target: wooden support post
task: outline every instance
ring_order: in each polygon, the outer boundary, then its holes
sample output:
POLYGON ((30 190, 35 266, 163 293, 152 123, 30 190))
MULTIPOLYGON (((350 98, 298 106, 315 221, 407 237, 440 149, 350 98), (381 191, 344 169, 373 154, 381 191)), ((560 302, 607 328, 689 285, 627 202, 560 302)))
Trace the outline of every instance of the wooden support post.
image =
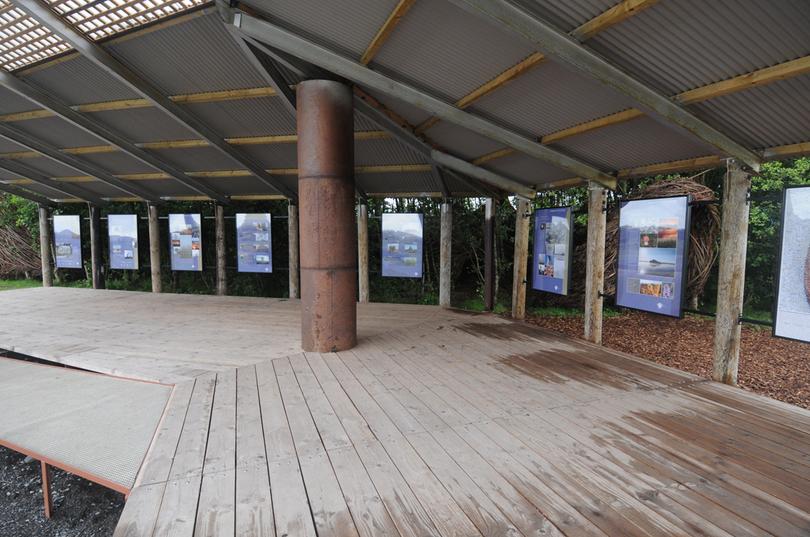
POLYGON ((41 472, 42 488, 44 504, 44 512, 45 518, 49 519, 52 517, 53 507, 51 492, 50 488, 51 476, 50 467, 43 461, 41 461, 41 472))
POLYGON ((440 258, 439 306, 446 308, 451 307, 452 273, 452 204, 450 200, 444 200, 441 205, 440 258))
POLYGON ((215 204, 215 239, 216 261, 216 294, 220 296, 225 296, 227 292, 226 257, 225 232, 224 205, 219 204, 215 204))
POLYGON ((530 218, 530 202, 520 197, 517 202, 514 250, 513 284, 512 297, 512 318, 521 320, 525 319, 526 313, 527 274, 530 218))
POLYGON ((715 324, 713 378, 717 381, 732 385, 737 384, 741 336, 740 318, 742 314, 743 306, 749 211, 748 193, 751 183, 750 174, 742 169, 737 161, 729 160, 723 190, 722 220, 719 265, 717 304, 715 324))
POLYGON ((94 289, 105 289, 101 244, 100 207, 91 204, 89 205, 90 225, 91 259, 92 284, 94 289))
POLYGON ((358 295, 360 303, 368 303, 370 299, 369 274, 369 253, 368 230, 368 206, 364 201, 358 204, 357 214, 358 244, 358 295))
POLYGON ((53 269, 51 261, 51 251, 52 239, 51 226, 49 221, 50 211, 48 207, 44 205, 39 205, 39 222, 40 244, 40 249, 42 272, 42 283, 43 287, 52 287, 53 283, 53 269))
POLYGON ((162 293, 161 264, 160 240, 158 207, 154 204, 149 203, 147 207, 148 211, 149 244, 150 256, 150 264, 152 288, 153 293, 162 293))
POLYGON ((291 202, 288 207, 288 235, 289 257, 289 298, 294 299, 300 298, 299 253, 299 236, 298 213, 298 207, 291 202))
POLYGON ((495 304, 495 265, 494 238, 495 228, 494 203, 492 198, 487 198, 485 204, 484 233, 484 309, 488 311, 493 311, 495 304))
POLYGON ((603 298, 604 280, 606 218, 605 204, 606 200, 606 191, 602 186, 590 181, 589 189, 586 273, 584 332, 585 339, 597 344, 601 344, 602 338, 603 298))

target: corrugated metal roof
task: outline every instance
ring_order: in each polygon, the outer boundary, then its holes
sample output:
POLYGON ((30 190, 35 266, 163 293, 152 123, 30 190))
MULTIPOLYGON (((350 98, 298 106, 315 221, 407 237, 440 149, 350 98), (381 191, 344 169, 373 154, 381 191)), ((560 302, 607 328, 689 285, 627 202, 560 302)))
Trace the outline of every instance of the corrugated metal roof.
POLYGON ((516 0, 515 3, 544 20, 555 26, 563 32, 569 32, 584 23, 601 14, 620 2, 620 0, 516 0))
POLYGON ((748 147, 761 148, 810 141, 810 74, 792 79, 785 80, 761 87, 717 98, 691 106, 692 110, 703 119, 714 125, 748 147))
POLYGON ((214 129, 219 134, 226 137, 237 137, 267 135, 292 134, 296 133, 296 125, 295 120, 277 97, 265 97, 252 99, 187 105, 188 109, 198 118, 214 129))
POLYGON ((18 96, 18 95, 2 86, 0 86, 0 114, 7 114, 31 110, 38 107, 26 99, 18 96))
POLYGON ((765 3, 760 0, 667 0, 662 1, 587 41, 586 45, 604 56, 617 66, 668 95, 697 87, 810 54, 810 3, 805 0, 773 0, 765 3))
POLYGON ((419 0, 402 20, 371 64, 375 69, 392 74, 397 78, 422 88, 428 88, 435 96, 442 96, 449 101, 455 101, 533 53, 535 49, 522 40, 500 31, 482 19, 444 0, 419 0))
POLYGON ((394 192, 437 192, 437 185, 431 174, 426 172, 419 173, 381 173, 357 174, 355 177, 357 185, 369 194, 374 194, 394 192))
POLYGON ((80 155, 80 158, 114 174, 147 173, 156 172, 156 169, 125 153, 119 151, 117 152, 80 155))
MULTIPOLYGON (((248 177, 210 178, 199 179, 203 184, 220 191, 227 191, 229 195, 271 194, 276 194, 269 187, 264 184, 253 175, 248 177)), ((289 183, 288 178, 279 178, 282 182, 289 183)))
POLYGON ((517 180, 525 184, 534 186, 553 181, 572 177, 571 173, 567 172, 545 162, 520 153, 515 153, 508 156, 488 162, 483 166, 493 171, 507 176, 517 180))
POLYGON ((474 159, 480 156, 502 148, 503 145, 488 138, 478 135, 478 134, 448 122, 440 122, 426 132, 428 138, 452 154, 461 158, 474 159))
POLYGON ((431 114, 419 108, 404 102, 400 100, 373 92, 368 92, 372 97, 378 101, 385 107, 397 113, 411 125, 415 126, 431 117, 431 114))
POLYGON ((244 56, 218 15, 214 13, 147 33, 136 38, 123 40, 106 46, 110 52, 167 94, 180 94, 257 87, 267 85, 244 56))
POLYGON ((103 143, 98 137, 94 136, 58 117, 47 117, 37 119, 15 122, 13 126, 26 133, 58 148, 67 147, 98 145, 103 143))
MULTIPOLYGON (((127 197, 132 195, 100 181, 86 181, 88 182, 74 183, 70 183, 72 185, 102 197, 127 197)), ((157 194, 157 192, 151 188, 147 182, 142 182, 138 184, 150 193, 157 194)))
POLYGON ((364 51, 395 6, 398 0, 375 0, 371 2, 364 0, 258 0, 250 4, 268 15, 275 22, 303 34, 316 41, 338 49, 354 59, 359 59, 364 51))
POLYGON ((90 117, 133 142, 149 142, 171 140, 197 139, 196 135, 160 109, 151 107, 147 108, 98 112, 93 112, 90 117))
POLYGON ((633 107, 633 101, 616 92, 606 88, 594 80, 572 71, 555 62, 546 61, 500 89, 482 98, 469 109, 494 121, 502 123, 519 131, 537 137, 608 114, 633 107))
POLYGON ((152 151, 154 154, 184 171, 198 171, 221 170, 240 169, 244 167, 213 147, 195 147, 193 148, 171 149, 161 149, 152 151))
POLYGON ((27 149, 15 143, 2 138, 0 138, 0 153, 4 153, 21 151, 25 151, 27 149))
POLYGON ((275 168, 293 168, 297 167, 297 147, 295 143, 276 143, 278 144, 254 145, 241 146, 241 149, 255 160, 266 169, 275 168))
POLYGON ((82 56, 75 56, 67 60, 50 63, 21 73, 23 78, 34 85, 51 93, 65 103, 71 105, 136 98, 140 97, 89 60, 82 56))
POLYGON ((717 154, 715 149, 673 129, 662 125, 649 117, 644 117, 631 121, 583 134, 552 145, 573 156, 589 162, 603 169, 612 170, 717 154))
POLYGON ((36 158, 26 159, 23 161, 25 165, 33 168, 48 177, 74 176, 83 174, 77 170, 45 157, 38 157, 36 158))
POLYGON ((426 158, 416 152, 395 139, 377 139, 375 140, 356 140, 354 145, 355 149, 355 165, 359 166, 366 165, 403 164, 415 164, 428 162, 426 158))
MULTIPOLYGON (((43 196, 50 199, 59 199, 67 196, 63 193, 52 189, 43 185, 32 183, 33 184, 17 185, 13 185, 43 196)), ((0 180, 17 179, 17 177, 11 177, 0 169, 0 180)))

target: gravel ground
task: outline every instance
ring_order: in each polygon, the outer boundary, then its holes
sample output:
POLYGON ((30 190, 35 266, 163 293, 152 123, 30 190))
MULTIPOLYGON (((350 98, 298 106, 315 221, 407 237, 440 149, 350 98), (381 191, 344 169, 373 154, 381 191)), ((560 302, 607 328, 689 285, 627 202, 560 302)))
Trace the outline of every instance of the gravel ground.
MULTIPOLYGON (((706 317, 688 316, 681 320, 639 312, 626 312, 618 316, 604 319, 603 342, 605 346, 642 357, 658 363, 710 378, 712 371, 714 320, 706 317)), ((739 368, 739 386, 782 401, 810 409, 810 344, 772 337, 770 328, 744 325, 742 332, 742 349, 739 368)), ((535 317, 528 320, 533 324, 575 337, 582 337, 583 321, 581 317, 535 317)))
POLYGON ((52 496, 54 504, 53 519, 44 519, 39 460, 26 462, 26 457, 0 446, 0 537, 108 537, 112 535, 124 505, 123 495, 57 469, 52 470, 52 496))

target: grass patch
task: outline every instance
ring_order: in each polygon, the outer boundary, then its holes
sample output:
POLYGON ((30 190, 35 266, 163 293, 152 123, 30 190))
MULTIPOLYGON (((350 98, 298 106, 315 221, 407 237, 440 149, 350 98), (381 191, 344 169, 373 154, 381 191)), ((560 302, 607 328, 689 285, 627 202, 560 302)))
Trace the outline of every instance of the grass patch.
POLYGON ((22 280, 8 280, 0 279, 0 291, 18 289, 37 287, 41 287, 41 280, 20 279, 22 280))
MULTIPOLYGON (((578 318, 583 316, 584 312, 581 308, 575 308, 556 306, 539 306, 528 308, 527 312, 530 316, 539 317, 566 318, 578 318)), ((603 312, 603 318, 611 318, 620 316, 621 312, 612 308, 604 307, 603 312)))

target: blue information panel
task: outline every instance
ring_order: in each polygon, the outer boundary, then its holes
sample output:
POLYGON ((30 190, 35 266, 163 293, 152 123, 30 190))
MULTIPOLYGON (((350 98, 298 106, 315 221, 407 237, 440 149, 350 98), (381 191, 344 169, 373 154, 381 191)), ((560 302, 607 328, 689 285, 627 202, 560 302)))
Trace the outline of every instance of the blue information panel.
POLYGON ((169 218, 171 265, 172 270, 179 271, 202 271, 202 263, 201 220, 201 214, 170 214, 169 218))
POLYGON ((676 317, 682 316, 681 306, 684 287, 684 272, 687 258, 690 200, 688 196, 626 201, 620 204, 620 215, 619 256, 616 291, 616 305, 676 317))
POLYGON ((80 217, 77 215, 54 215, 53 220, 56 264, 56 268, 82 268, 80 217))
POLYGON ((785 188, 783 204, 782 229, 778 277, 778 289, 774 320, 774 335, 806 342, 810 342, 810 280, 810 186, 785 188))
POLYGON ((569 287, 573 235, 572 230, 572 215, 570 207, 536 209, 534 216, 534 254, 532 286, 534 289, 567 296, 569 287))
POLYGON ((382 217, 382 276, 387 277, 421 278, 423 269, 423 215, 419 214, 397 213, 384 213, 382 217))
POLYGON ((271 213, 236 213, 236 225, 238 256, 238 272, 272 273, 271 224, 271 213))
POLYGON ((131 214, 110 214, 108 218, 109 252, 111 269, 125 270, 137 270, 139 265, 138 254, 138 231, 137 227, 138 219, 137 215, 131 214))

